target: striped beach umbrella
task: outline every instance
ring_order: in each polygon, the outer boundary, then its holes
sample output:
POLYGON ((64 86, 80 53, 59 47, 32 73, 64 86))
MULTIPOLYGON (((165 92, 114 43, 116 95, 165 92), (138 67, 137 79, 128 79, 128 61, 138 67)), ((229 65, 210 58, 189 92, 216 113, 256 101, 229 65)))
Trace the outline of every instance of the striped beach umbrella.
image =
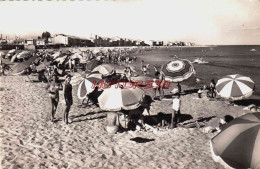
POLYGON ((94 72, 90 74, 79 83, 78 90, 77 94, 79 99, 83 99, 87 96, 86 95, 94 91, 95 88, 97 84, 101 81, 102 81, 102 75, 100 73, 94 72))
POLYGON ((91 71, 95 72, 96 71, 105 76, 108 76, 114 73, 114 69, 111 65, 107 64, 104 64, 100 65, 96 67, 91 71))
POLYGON ((249 97, 252 95, 254 88, 254 83, 250 77, 243 76, 238 74, 234 74, 236 75, 230 75, 226 76, 221 79, 219 79, 216 85, 216 90, 217 94, 224 98, 228 99, 239 100, 249 97))
POLYGON ((193 75, 194 73, 195 75, 195 70, 193 66, 189 60, 183 59, 175 59, 163 65, 162 70, 165 75, 165 80, 175 82, 180 82, 187 79, 193 75))
POLYGON ((230 167, 235 168, 245 168, 260 169, 260 113, 250 113, 245 115, 244 115, 233 120, 225 126, 223 130, 216 136, 212 139, 210 143, 212 156, 215 161, 220 163, 228 168, 230 167))
POLYGON ((103 93, 99 96, 98 100, 100 108, 107 111, 118 111, 123 109, 126 110, 130 110, 135 109, 139 107, 142 101, 144 96, 144 92, 142 89, 138 88, 125 87, 121 86, 122 85, 118 83, 118 84, 111 85, 111 87, 107 89, 104 89, 103 93))

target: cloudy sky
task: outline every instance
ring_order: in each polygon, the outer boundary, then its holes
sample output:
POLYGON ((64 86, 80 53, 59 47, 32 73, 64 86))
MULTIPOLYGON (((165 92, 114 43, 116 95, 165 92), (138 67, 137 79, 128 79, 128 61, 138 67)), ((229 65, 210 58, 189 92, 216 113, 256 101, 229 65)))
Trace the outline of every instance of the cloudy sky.
POLYGON ((198 44, 212 45, 223 44, 260 44, 260 0, 94 0, 85 0, 81 1, 50 1, 36 2, 32 1, 14 2, 0 1, 0 32, 4 35, 18 35, 22 36, 27 35, 39 35, 44 31, 49 31, 51 34, 60 33, 85 37, 96 34, 110 37, 117 36, 136 39, 153 40, 178 41, 178 40, 194 42, 198 44))

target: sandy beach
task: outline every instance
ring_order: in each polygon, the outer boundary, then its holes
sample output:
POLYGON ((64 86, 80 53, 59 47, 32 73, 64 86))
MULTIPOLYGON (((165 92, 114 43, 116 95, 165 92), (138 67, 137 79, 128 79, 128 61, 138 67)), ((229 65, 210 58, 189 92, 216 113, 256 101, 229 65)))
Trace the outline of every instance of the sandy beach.
MULTIPOLYGON (((154 130, 140 131, 125 131, 112 135, 108 135, 105 129, 106 123, 106 113, 94 105, 86 108, 79 108, 78 105, 82 102, 76 96, 77 86, 73 86, 73 93, 74 103, 70 112, 70 125, 65 125, 63 121, 63 107, 60 101, 56 115, 59 120, 56 124, 50 121, 50 108, 49 97, 45 90, 45 84, 37 82, 31 83, 27 76, 0 76, 1 116, 0 121, 0 133, 1 167, 4 168, 138 168, 142 169, 149 168, 222 168, 220 164, 214 162, 211 157, 209 140, 218 133, 205 133, 203 128, 184 128, 180 127, 173 129, 156 128, 154 125, 154 130), (145 142, 139 143, 133 140, 140 138, 145 142)), ((244 110, 242 106, 229 106, 227 101, 203 99, 197 99, 197 93, 191 93, 181 97, 182 102, 181 113, 188 115, 195 119, 201 118, 208 119, 205 123, 205 127, 210 126, 217 127, 220 118, 229 115, 236 117, 248 112, 244 110)), ((156 100, 152 103, 150 111, 151 115, 156 115, 160 112, 167 114, 171 114, 171 99, 164 99, 161 101, 156 100)), ((170 95, 171 88, 165 91, 166 96, 170 95)), ((183 90, 189 90, 188 86, 183 86, 183 90)), ((33 80, 37 76, 29 76, 33 80)), ((63 98, 62 92, 59 97, 63 98)))

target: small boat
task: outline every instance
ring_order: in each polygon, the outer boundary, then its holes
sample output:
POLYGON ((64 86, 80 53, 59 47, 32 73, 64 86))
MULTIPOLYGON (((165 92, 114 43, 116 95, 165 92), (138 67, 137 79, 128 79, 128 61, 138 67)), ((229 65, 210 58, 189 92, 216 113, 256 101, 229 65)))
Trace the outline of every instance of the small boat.
POLYGON ((253 48, 249 51, 254 52, 257 50, 253 48))
POLYGON ((199 58, 195 59, 192 63, 203 64, 205 64, 209 62, 204 61, 199 58))

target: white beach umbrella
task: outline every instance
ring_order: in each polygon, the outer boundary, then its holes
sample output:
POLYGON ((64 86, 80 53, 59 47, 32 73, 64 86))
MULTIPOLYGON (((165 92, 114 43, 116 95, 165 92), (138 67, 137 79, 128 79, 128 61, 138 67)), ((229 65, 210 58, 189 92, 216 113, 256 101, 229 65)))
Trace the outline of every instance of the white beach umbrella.
POLYGON ((226 76, 221 79, 219 79, 216 85, 216 90, 217 94, 224 98, 229 99, 236 100, 240 100, 251 96, 254 90, 255 85, 251 78, 237 74, 233 75, 230 75, 226 76))
POLYGON ((126 110, 130 110, 138 108, 140 106, 144 96, 144 91, 141 89, 137 87, 136 88, 130 87, 125 87, 120 84, 116 83, 118 84, 111 85, 111 87, 107 89, 104 89, 103 93, 99 96, 98 100, 100 108, 104 110, 111 111, 118 111, 122 109, 126 110))

